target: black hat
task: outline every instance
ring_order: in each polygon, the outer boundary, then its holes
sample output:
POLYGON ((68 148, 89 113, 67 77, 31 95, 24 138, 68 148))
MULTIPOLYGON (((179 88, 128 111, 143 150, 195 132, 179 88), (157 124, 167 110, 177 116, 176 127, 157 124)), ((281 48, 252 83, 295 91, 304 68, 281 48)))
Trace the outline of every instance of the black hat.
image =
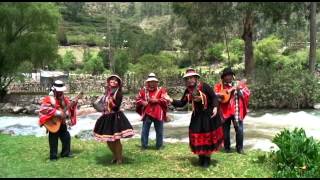
POLYGON ((229 75, 234 75, 236 74, 232 71, 231 67, 228 67, 224 69, 221 76, 221 78, 222 80, 224 76, 229 75))

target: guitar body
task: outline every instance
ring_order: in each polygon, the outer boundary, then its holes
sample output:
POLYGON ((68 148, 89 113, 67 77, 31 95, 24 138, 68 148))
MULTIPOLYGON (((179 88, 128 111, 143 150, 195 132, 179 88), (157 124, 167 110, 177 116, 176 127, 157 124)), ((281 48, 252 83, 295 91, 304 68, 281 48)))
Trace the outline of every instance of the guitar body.
POLYGON ((231 97, 231 93, 230 92, 229 93, 227 89, 223 89, 220 93, 221 94, 223 98, 221 99, 221 103, 228 103, 231 97))
POLYGON ((51 120, 47 121, 44 125, 47 130, 52 133, 56 133, 60 128, 61 124, 61 120, 56 118, 52 118, 51 120))

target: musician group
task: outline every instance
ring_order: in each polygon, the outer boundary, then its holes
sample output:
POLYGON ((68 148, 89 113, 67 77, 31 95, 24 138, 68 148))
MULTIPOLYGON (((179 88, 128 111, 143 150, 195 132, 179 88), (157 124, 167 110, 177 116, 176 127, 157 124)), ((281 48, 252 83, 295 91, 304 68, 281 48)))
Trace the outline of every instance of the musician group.
MULTIPOLYGON (((200 76, 193 68, 188 68, 183 78, 185 83, 185 91, 180 99, 173 99, 168 94, 166 88, 159 86, 159 81, 154 73, 150 73, 145 82, 145 86, 141 89, 136 97, 136 111, 141 117, 142 122, 141 139, 141 150, 146 151, 149 147, 148 142, 150 126, 154 124, 156 135, 156 150, 164 149, 163 140, 163 124, 168 121, 167 114, 167 109, 170 104, 175 107, 183 107, 189 104, 192 108, 192 113, 189 128, 189 144, 191 152, 198 156, 198 160, 199 166, 206 168, 210 166, 212 154, 224 148, 224 152, 228 153, 232 152, 230 140, 230 128, 232 123, 235 130, 236 138, 236 151, 240 154, 244 154, 243 147, 243 121, 248 111, 248 105, 250 93, 245 81, 236 80, 235 74, 230 67, 224 69, 221 75, 221 81, 212 86, 200 80, 200 76)), ((105 85, 105 92, 97 100, 93 106, 96 111, 101 112, 101 116, 97 120, 93 130, 94 137, 98 141, 107 144, 113 155, 111 163, 118 164, 123 164, 123 159, 121 139, 134 137, 135 132, 132 126, 120 107, 123 99, 122 90, 122 79, 117 75, 113 74, 107 78, 105 85)), ((72 100, 65 96, 66 87, 62 81, 56 80, 52 86, 50 95, 43 98, 41 107, 39 113, 39 126, 45 126, 49 134, 50 160, 58 160, 58 138, 60 138, 62 145, 62 149, 60 157, 73 157, 70 147, 71 139, 68 129, 76 124, 77 120, 77 102, 80 96, 72 100)))

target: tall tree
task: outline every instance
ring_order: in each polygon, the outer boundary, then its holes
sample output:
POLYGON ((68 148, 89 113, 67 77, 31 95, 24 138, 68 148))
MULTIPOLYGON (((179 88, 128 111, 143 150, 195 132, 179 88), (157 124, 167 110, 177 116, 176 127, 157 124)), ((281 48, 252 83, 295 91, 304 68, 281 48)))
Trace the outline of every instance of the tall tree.
POLYGON ((313 73, 315 71, 316 53, 316 46, 317 48, 316 41, 316 37, 317 31, 316 33, 317 28, 316 19, 316 14, 317 2, 311 2, 310 17, 310 44, 309 61, 309 70, 313 73))
POLYGON ((245 43, 245 76, 251 80, 253 73, 255 65, 254 61, 253 50, 253 43, 255 36, 255 25, 259 23, 265 23, 265 21, 271 19, 272 23, 280 22, 278 21, 282 20, 289 21, 290 19, 290 15, 295 12, 302 7, 302 3, 290 2, 241 2, 237 3, 234 3, 236 9, 240 16, 238 16, 242 19, 243 25, 243 29, 242 38, 245 43))
POLYGON ((9 85, 18 74, 17 70, 20 64, 25 61, 30 62, 36 67, 43 67, 57 58, 57 40, 55 36, 60 18, 60 14, 58 8, 52 3, 33 3, 1 2, 0 5, 0 97, 5 95, 9 85))

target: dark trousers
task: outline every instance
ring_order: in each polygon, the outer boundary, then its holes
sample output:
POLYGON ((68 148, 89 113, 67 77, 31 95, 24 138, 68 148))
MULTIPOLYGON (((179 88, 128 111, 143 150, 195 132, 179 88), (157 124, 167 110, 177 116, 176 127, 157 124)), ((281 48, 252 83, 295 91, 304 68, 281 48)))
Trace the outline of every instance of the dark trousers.
MULTIPOLYGON (((224 122, 223 128, 224 130, 224 147, 226 150, 230 150, 230 129, 231 123, 234 119, 234 116, 233 116, 229 118, 224 122)), ((235 128, 236 138, 236 146, 237 150, 242 150, 243 148, 243 122, 241 121, 239 121, 239 126, 237 127, 233 127, 235 128)))
POLYGON ((61 126, 58 132, 54 133, 49 132, 49 139, 50 155, 50 159, 55 159, 57 158, 58 144, 58 138, 60 138, 62 145, 61 157, 64 157, 69 155, 70 154, 70 150, 71 138, 69 132, 68 132, 66 124, 61 124, 61 126))
POLYGON ((162 147, 163 143, 163 121, 160 121, 153 118, 147 115, 146 116, 143 122, 141 136, 141 141, 142 147, 147 148, 148 146, 149 131, 152 123, 154 123, 154 127, 156 132, 156 147, 158 148, 162 147))

